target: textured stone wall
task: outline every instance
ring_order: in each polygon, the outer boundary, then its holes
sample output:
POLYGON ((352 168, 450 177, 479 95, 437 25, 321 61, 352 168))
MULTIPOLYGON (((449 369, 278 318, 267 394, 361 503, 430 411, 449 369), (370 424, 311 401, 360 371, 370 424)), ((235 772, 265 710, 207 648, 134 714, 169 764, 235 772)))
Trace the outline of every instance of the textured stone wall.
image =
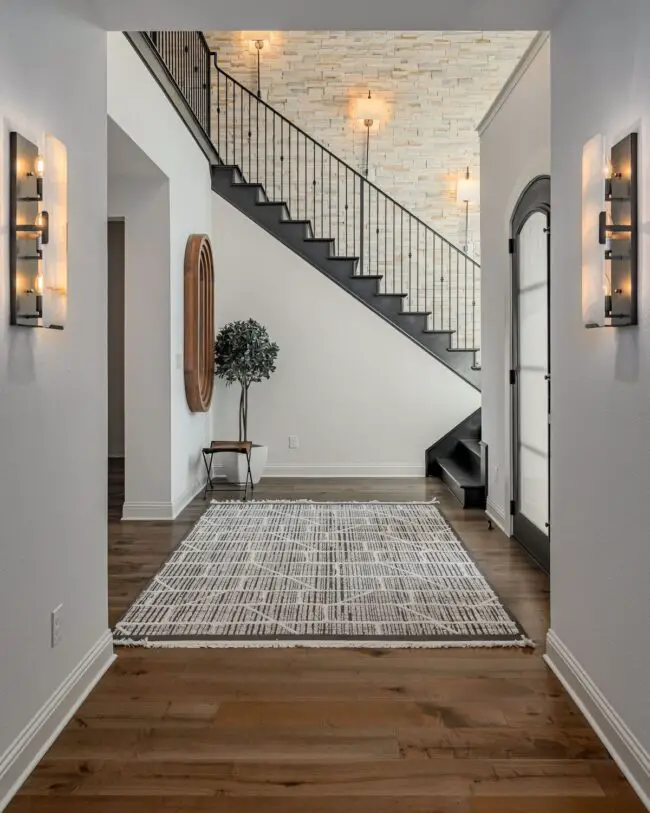
MULTIPOLYGON (((384 119, 371 133, 369 179, 457 245, 464 244, 464 210, 456 204, 456 178, 468 165, 476 176, 479 172, 479 140, 474 130, 535 35, 530 32, 355 32, 311 31, 307 32, 273 32, 271 41, 262 52, 262 95, 273 107, 359 170, 365 167, 365 127, 352 117, 355 101, 370 90, 384 105, 384 119)), ((256 90, 256 53, 242 32, 208 32, 208 41, 218 52, 221 67, 252 90, 256 90)), ((475 256, 479 257, 479 210, 471 210, 470 233, 475 256)))
MULTIPOLYGON (((292 217, 311 220, 318 236, 336 238, 336 255, 364 256, 357 273, 382 275, 383 291, 407 293, 404 310, 430 313, 428 328, 453 331, 453 347, 480 347, 480 269, 411 217, 410 212, 459 248, 465 244, 465 209, 456 202, 456 181, 468 165, 474 178, 480 175, 477 126, 535 35, 530 32, 320 32, 276 32, 262 51, 262 99, 360 173, 365 169, 366 129, 355 113, 356 103, 370 91, 381 104, 381 120, 371 130, 369 179, 406 209, 393 205, 307 139, 288 128, 228 79, 213 77, 213 135, 225 160, 240 165, 249 181, 261 181, 272 199, 288 202, 292 217), (359 240, 363 218, 363 252, 359 240), (364 190, 362 219, 361 186, 364 190)), ((223 70, 253 92, 257 90, 256 50, 244 32, 213 32, 206 34, 223 70)), ((471 208, 469 223, 469 254, 480 261, 478 206, 471 208)))

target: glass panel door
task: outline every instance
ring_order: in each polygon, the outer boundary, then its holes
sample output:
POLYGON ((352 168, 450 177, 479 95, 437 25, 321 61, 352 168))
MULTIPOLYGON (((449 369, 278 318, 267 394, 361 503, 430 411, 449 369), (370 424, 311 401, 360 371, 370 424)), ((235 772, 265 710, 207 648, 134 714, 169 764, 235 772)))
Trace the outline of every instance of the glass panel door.
POLYGON ((550 396, 549 343, 549 208, 540 204, 540 193, 530 195, 531 187, 522 200, 513 220, 516 225, 513 271, 513 464, 513 534, 540 564, 548 570, 550 562, 549 529, 549 418, 550 396))

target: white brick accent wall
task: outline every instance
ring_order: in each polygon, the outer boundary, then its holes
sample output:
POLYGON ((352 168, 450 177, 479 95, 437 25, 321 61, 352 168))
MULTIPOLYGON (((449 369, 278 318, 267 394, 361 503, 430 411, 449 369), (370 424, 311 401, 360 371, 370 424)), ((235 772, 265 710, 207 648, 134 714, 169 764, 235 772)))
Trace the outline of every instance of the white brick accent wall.
MULTIPOLYGON (((262 98, 298 126, 360 172, 365 168, 366 127, 353 116, 355 102, 370 91, 384 105, 383 119, 371 131, 369 180, 460 248, 465 242, 465 211, 456 201, 456 181, 468 165, 473 176, 480 176, 478 124, 532 40, 535 32, 354 32, 312 31, 275 33, 262 51, 262 98)), ((373 257, 365 272, 386 274, 386 289, 409 292, 409 309, 433 311, 443 327, 459 331, 454 343, 463 345, 470 331, 478 338, 480 279, 470 266, 467 278, 444 258, 443 269, 430 269, 432 246, 428 245, 427 273, 412 271, 410 283, 402 284, 404 266, 424 266, 424 243, 409 259, 399 242, 391 248, 393 213, 381 203, 370 227, 388 231, 388 239, 367 253, 373 257), (433 280, 444 276, 440 291, 432 298, 433 280)), ((207 32, 208 43, 217 51, 219 66, 252 91, 257 91, 256 51, 242 32, 207 32)), ((310 146, 292 144, 294 168, 298 149, 307 168, 307 205, 303 188, 296 185, 294 195, 302 198, 303 211, 296 212, 298 201, 294 198, 291 214, 317 220, 323 215, 325 236, 336 236, 336 218, 328 225, 329 187, 325 184, 324 198, 320 177, 329 167, 321 167, 318 154, 315 168, 310 146)), ((470 254, 480 260, 478 206, 470 212, 470 254)), ((246 99, 240 115, 244 122, 237 137, 248 137, 246 99)), ((288 176, 286 164, 280 175, 286 200, 288 176)), ((222 82, 220 128, 224 133, 224 88, 222 82)), ((345 178, 333 182, 344 199, 345 178)), ((219 130, 215 103, 213 111, 213 136, 219 130)), ((353 247, 350 234, 346 252, 358 254, 358 244, 353 247)), ((345 254, 340 223, 338 253, 345 254)), ((253 162, 265 156, 252 145, 253 162)), ((229 128, 232 132, 233 108, 231 104, 229 128)), ((271 161, 272 147, 268 145, 266 158, 271 161)))

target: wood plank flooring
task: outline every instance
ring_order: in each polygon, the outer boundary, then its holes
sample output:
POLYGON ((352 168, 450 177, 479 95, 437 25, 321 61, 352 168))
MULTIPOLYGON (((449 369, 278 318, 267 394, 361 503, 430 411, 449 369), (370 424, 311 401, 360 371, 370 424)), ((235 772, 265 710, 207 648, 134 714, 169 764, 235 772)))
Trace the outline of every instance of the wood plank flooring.
MULTIPOLYGON (((541 659, 548 620, 548 580, 501 531, 489 532, 482 512, 461 510, 441 483, 421 480, 269 480, 256 490, 256 498, 421 500, 439 496, 443 510, 505 602, 540 646, 535 650, 164 650, 118 649, 118 660, 68 725, 7 810, 11 813, 303 813, 640 813, 645 810, 573 703, 541 659)), ((120 523, 120 479, 118 471, 111 478, 109 537, 110 620, 116 621, 207 507, 199 498, 173 523, 120 523)))

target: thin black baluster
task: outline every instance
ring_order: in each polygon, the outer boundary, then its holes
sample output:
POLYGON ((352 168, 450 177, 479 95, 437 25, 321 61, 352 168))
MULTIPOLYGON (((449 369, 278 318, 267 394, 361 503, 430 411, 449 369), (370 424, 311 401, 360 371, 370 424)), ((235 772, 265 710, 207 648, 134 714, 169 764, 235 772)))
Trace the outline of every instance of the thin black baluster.
POLYGON ((280 199, 284 204, 284 119, 280 119, 280 199))
POLYGON ((467 347, 468 346, 467 341, 468 315, 467 310, 468 298, 467 275, 467 265, 468 259, 466 255, 464 258, 464 326, 464 346, 467 347))
POLYGON ((403 293, 404 291, 404 222, 403 214, 404 216, 404 211, 402 207, 400 207, 400 217, 401 221, 400 236, 400 271, 401 283, 400 292, 403 293))
POLYGON ((456 260, 456 306, 457 312, 456 317, 457 339, 457 344, 460 345, 460 315, 459 308, 460 304, 459 287, 459 276, 460 272, 459 265, 459 252, 457 251, 455 252, 456 260))
POLYGON ((444 243, 442 239, 440 239, 440 292, 441 318, 441 329, 445 330, 444 307, 445 300, 444 295, 444 243))
POLYGON ((451 315, 452 313, 452 294, 451 290, 452 286, 451 255, 451 244, 448 244, 447 269, 448 298, 448 308, 449 328, 452 329, 451 315))
POLYGON ((420 297, 419 274, 419 263, 420 243, 420 239, 419 235, 420 227, 419 221, 416 221, 416 288, 417 292, 416 299, 416 311, 420 312, 420 297))
POLYGON ((340 221, 341 217, 340 208, 340 161, 337 161, 337 198, 336 207, 337 215, 336 220, 337 230, 337 234, 336 253, 339 254, 340 236, 340 221))
POLYGON ((320 236, 324 238, 324 152, 321 147, 321 212, 321 223, 320 236))
POLYGON ((220 72, 217 68, 217 151, 221 157, 221 140, 220 136, 221 130, 220 122, 221 106, 220 83, 220 72))
POLYGON ((379 190, 375 187, 376 207, 376 239, 376 274, 379 274, 379 251, 380 235, 379 212, 379 190))
POLYGON ((265 105, 264 110, 264 183, 267 193, 269 200, 273 200, 272 195, 269 195, 267 169, 268 149, 267 116, 268 109, 265 105))
POLYGON ((432 329, 436 331, 436 264, 435 241, 435 232, 432 232, 432 310, 433 314, 432 319, 432 329))
POLYGON ((291 157, 291 127, 289 124, 288 129, 288 184, 289 206, 290 215, 293 219, 293 215, 291 212, 291 157))
MULTIPOLYGON (((259 110, 260 104, 258 100, 256 99, 256 154, 256 182, 260 182, 259 163, 259 110)), ((250 108, 250 101, 252 97, 249 94, 249 106, 250 108)))
POLYGON ((472 346, 476 348, 475 327, 476 306, 475 287, 476 272, 477 268, 475 262, 473 265, 473 272, 472 295, 472 346))
POLYGON ((304 156, 305 160, 304 175, 304 187, 305 209, 305 218, 309 220, 310 219, 309 215, 308 206, 309 201, 308 188, 308 146, 307 137, 305 134, 304 141, 304 156))
POLYGON ((247 134, 248 162, 248 181, 250 184, 253 180, 251 167, 252 147, 251 136, 252 138, 251 117, 251 96, 247 93, 248 109, 248 129, 247 134))
POLYGON ((237 165, 236 145, 236 87, 234 81, 232 82, 233 90, 233 94, 232 98, 233 104, 232 122, 233 132, 233 164, 237 165))
POLYGON ((408 220, 409 225, 408 244, 408 251, 409 249, 408 258, 409 262, 408 267, 408 287, 409 297, 407 301, 410 303, 412 295, 412 217, 410 214, 408 220))
POLYGON ((396 205, 394 199, 392 205, 392 292, 395 293, 395 284, 396 262, 396 256, 395 252, 396 242, 396 205))
POLYGON ((384 194, 384 285, 388 285, 388 277, 386 270, 388 267, 388 198, 384 194))
POLYGON ((313 151, 313 164, 312 168, 313 172, 313 184, 312 182, 313 190, 313 228, 315 237, 319 236, 317 233, 317 226, 316 203, 316 143, 312 141, 313 151))
POLYGON ((359 179, 360 189, 360 207, 359 230, 360 243, 359 244, 359 271, 360 275, 365 275, 364 260, 365 236, 365 226, 364 222, 365 218, 365 184, 364 180, 361 176, 359 179))
POLYGON ((356 236, 357 238, 356 229, 356 182, 357 178, 356 173, 353 172, 352 178, 353 180, 353 188, 352 192, 353 212, 352 237, 353 241, 352 250, 352 255, 355 256, 357 255, 356 244, 356 236))
POLYGON ((329 171, 328 198, 329 220, 329 232, 328 237, 331 238, 332 236, 332 192, 331 188, 332 180, 332 156, 329 152, 329 171))
POLYGON ((345 175, 345 253, 344 251, 345 256, 349 256, 348 237, 348 221, 349 215, 348 192, 348 182, 349 178, 348 173, 349 169, 346 164, 345 175))
MULTIPOLYGON (((428 235, 428 231, 425 227, 424 232, 424 285, 425 289, 424 296, 424 309, 426 313, 428 310, 428 297, 427 274, 427 249, 428 235)), ((427 319, 427 327, 428 325, 428 317, 427 319)))
POLYGON ((277 199, 276 198, 276 133, 276 124, 275 126, 276 116, 274 112, 272 115, 272 122, 273 144, 273 200, 277 199))

